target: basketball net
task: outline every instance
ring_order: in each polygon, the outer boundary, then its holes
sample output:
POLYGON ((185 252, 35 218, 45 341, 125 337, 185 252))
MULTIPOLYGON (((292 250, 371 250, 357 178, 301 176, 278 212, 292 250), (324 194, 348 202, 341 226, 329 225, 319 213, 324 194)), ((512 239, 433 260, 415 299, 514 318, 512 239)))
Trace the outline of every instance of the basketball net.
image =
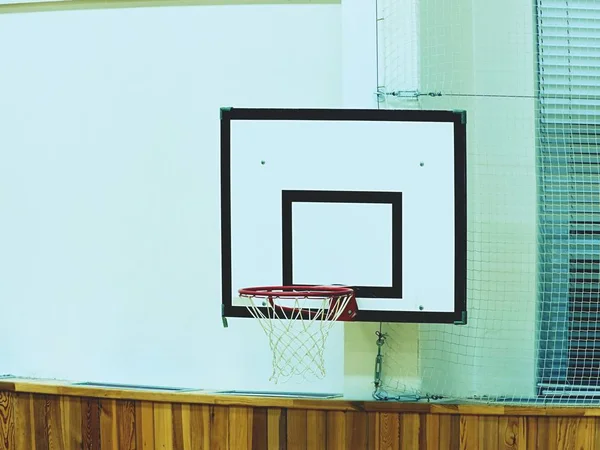
POLYGON ((324 352, 326 342, 330 332, 336 321, 351 320, 356 316, 356 301, 351 289, 340 290, 340 294, 334 291, 298 291, 298 287, 294 288, 283 287, 273 288, 253 288, 240 290, 240 296, 248 301, 246 306, 253 318, 257 320, 268 338, 272 356, 272 373, 269 380, 275 383, 285 382, 293 377, 300 376, 306 380, 323 378, 326 374, 324 352))

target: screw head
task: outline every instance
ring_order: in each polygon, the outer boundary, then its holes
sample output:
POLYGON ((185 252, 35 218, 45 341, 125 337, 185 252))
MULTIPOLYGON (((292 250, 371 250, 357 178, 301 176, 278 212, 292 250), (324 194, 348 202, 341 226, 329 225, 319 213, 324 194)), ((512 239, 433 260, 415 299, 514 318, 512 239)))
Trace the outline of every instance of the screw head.
POLYGON ((426 164, 424 162, 420 162, 419 166, 420 164, 420 167, 422 167, 426 164))
POLYGON ((262 160, 260 161, 261 165, 265 165, 266 161, 262 160))
POLYGON ((420 305, 419 306, 419 310, 422 310, 420 311, 424 310, 424 306, 420 305))

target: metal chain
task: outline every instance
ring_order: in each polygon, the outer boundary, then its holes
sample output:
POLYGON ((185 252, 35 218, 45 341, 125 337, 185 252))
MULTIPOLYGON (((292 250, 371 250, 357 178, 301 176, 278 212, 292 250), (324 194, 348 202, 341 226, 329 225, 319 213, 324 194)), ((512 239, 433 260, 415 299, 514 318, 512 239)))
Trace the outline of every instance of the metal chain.
POLYGON ((372 395, 375 400, 386 401, 418 401, 422 398, 417 395, 391 396, 382 388, 383 360, 382 348, 387 338, 387 334, 382 332, 382 325, 380 322, 379 330, 375 333, 377 337, 376 343, 377 347, 377 354, 375 359, 374 382, 374 390, 372 395))

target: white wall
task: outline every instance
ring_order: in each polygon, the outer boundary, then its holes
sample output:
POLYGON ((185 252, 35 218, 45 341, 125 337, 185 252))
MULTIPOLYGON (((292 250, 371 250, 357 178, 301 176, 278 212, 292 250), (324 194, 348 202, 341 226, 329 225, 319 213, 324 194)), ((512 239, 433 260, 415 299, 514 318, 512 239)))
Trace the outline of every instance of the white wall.
POLYGON ((222 329, 220 309, 219 106, 334 107, 341 105, 341 11, 338 5, 161 8, 58 12, 0 16, 0 209, 2 216, 0 223, 0 299, 5 337, 0 352, 0 372, 23 376, 209 388, 341 391, 342 382, 342 334, 334 333, 328 347, 329 374, 325 380, 307 385, 270 386, 270 354, 267 342, 254 320, 230 320, 229 329, 222 329))

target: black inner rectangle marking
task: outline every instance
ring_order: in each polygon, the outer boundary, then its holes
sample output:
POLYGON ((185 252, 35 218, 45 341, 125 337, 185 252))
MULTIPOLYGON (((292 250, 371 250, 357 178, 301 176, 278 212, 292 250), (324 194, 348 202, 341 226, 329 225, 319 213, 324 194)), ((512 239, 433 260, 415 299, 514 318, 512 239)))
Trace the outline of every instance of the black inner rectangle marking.
POLYGON ((293 216, 292 209, 293 203, 335 203, 358 204, 390 204, 392 208, 392 286, 350 286, 356 291, 356 298, 402 299, 402 192, 351 191, 282 190, 282 249, 283 285, 294 285, 293 276, 293 216))

